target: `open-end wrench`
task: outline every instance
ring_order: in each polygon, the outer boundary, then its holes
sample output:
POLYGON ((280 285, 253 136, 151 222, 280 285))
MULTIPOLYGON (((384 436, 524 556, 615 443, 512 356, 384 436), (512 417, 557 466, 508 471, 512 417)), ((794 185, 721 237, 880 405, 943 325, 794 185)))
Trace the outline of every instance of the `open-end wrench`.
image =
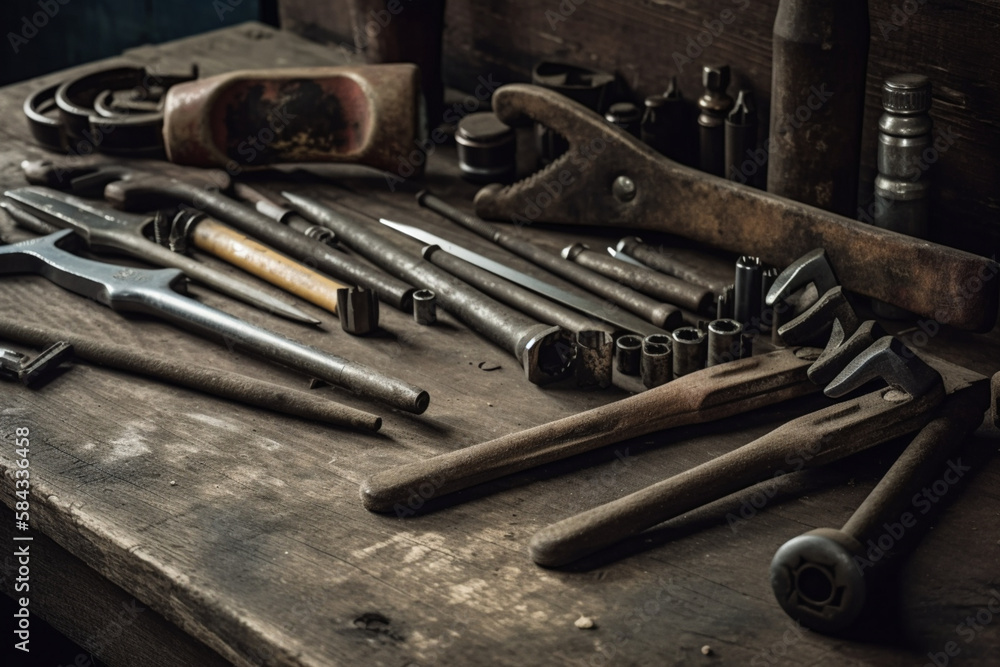
POLYGON ((75 238, 71 230, 63 230, 54 234, 0 248, 0 274, 33 273, 42 275, 59 286, 108 306, 114 310, 139 312, 161 317, 181 326, 212 337, 221 336, 226 343, 254 352, 268 359, 333 384, 347 388, 358 394, 416 414, 424 412, 430 400, 427 392, 369 367, 325 353, 270 332, 184 296, 175 291, 183 275, 177 269, 137 269, 85 259, 69 252, 61 246, 75 238))
POLYGON ((677 164, 605 121, 602 117, 558 93, 526 84, 512 84, 498 88, 491 101, 495 112, 507 124, 517 124, 529 118, 567 138, 570 150, 543 170, 511 186, 489 185, 477 194, 474 207, 481 217, 524 224, 536 222, 611 226, 668 232, 734 252, 752 252, 769 265, 784 266, 812 248, 824 247, 845 289, 885 301, 945 324, 986 332, 996 323, 1000 268, 995 261, 865 224, 677 164))
POLYGON ((243 282, 227 276, 188 257, 171 251, 146 238, 142 231, 155 221, 153 216, 126 213, 98 205, 68 194, 40 187, 32 186, 7 190, 3 195, 43 220, 54 224, 60 228, 74 230, 93 249, 113 249, 147 261, 155 265, 180 269, 185 275, 218 291, 289 319, 310 324, 320 324, 315 318, 243 282))

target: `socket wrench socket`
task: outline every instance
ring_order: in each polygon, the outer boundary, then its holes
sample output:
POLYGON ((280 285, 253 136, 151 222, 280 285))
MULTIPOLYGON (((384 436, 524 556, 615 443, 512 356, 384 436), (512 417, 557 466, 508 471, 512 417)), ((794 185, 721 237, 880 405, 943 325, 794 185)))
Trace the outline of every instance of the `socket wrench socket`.
POLYGON ((421 325, 430 325, 436 322, 436 295, 432 290, 426 289, 418 289, 412 295, 413 310, 414 320, 421 325))
POLYGON ((673 359, 672 354, 673 340, 671 334, 653 334, 646 337, 643 342, 640 364, 640 369, 643 385, 650 389, 664 384, 672 379, 672 369, 673 359))
POLYGON ((673 340, 673 375, 676 379, 688 374, 705 368, 707 348, 707 338, 705 333, 696 327, 683 327, 674 330, 672 334, 673 340))
POLYGON ((615 361, 618 372, 630 376, 640 376, 641 353, 643 342, 642 337, 635 335, 624 335, 619 338, 616 343, 616 350, 615 361))
POLYGON ((708 353, 707 366, 710 367, 742 358, 744 354, 742 340, 743 325, 735 319, 718 319, 708 324, 708 353))

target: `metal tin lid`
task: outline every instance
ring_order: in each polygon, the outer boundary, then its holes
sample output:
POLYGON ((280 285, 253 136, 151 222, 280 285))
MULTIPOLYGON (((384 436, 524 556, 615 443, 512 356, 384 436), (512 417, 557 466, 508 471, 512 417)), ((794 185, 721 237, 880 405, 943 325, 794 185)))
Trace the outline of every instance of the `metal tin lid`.
POLYGON ((505 124, 492 112, 478 112, 467 115, 460 120, 456 133, 456 141, 468 144, 495 144, 514 140, 514 129, 505 124))
POLYGON ((931 83, 928 77, 918 74, 908 73, 893 75, 885 80, 882 90, 882 103, 885 110, 894 113, 904 113, 908 114, 925 113, 931 109, 931 83))

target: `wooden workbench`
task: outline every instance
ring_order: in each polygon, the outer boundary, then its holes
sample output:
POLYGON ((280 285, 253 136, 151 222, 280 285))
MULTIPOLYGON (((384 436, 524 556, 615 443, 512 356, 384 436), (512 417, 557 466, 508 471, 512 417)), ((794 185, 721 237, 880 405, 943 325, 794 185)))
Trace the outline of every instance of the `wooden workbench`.
MULTIPOLYGON (((415 518, 370 514, 360 505, 359 482, 376 471, 476 443, 618 399, 624 391, 582 392, 567 386, 540 388, 529 384, 512 358, 444 313, 438 326, 422 327, 398 311, 383 307, 383 336, 352 339, 327 313, 298 303, 325 322, 319 330, 280 321, 204 290, 191 290, 206 302, 316 346, 389 372, 430 391, 431 407, 420 417, 393 412, 328 387, 314 391, 385 416, 380 434, 355 433, 258 410, 80 362, 37 392, 12 384, 0 384, 1 541, 4 554, 12 552, 15 428, 30 427, 32 610, 111 665, 422 665, 923 664, 953 641, 961 652, 952 664, 986 664, 1000 646, 998 618, 962 633, 958 626, 987 606, 1000 584, 1000 465, 991 459, 998 443, 987 434, 972 441, 963 457, 974 469, 944 500, 913 556, 899 561, 894 610, 849 640, 798 629, 779 608, 769 586, 768 567, 775 550, 788 539, 817 526, 840 526, 870 490, 904 443, 892 444, 817 472, 786 475, 768 504, 745 522, 728 522, 754 488, 667 523, 613 552, 566 570, 542 570, 527 559, 526 544, 535 531, 553 521, 623 495, 742 445, 787 420, 826 404, 822 397, 798 400, 753 415, 647 436, 462 493, 464 501, 415 518), (593 630, 573 626, 581 614, 596 620, 593 630)), ((79 331, 305 389, 308 380, 145 318, 121 316, 35 276, 0 277, 0 316, 79 331)), ((176 71, 195 59, 205 75, 246 67, 341 64, 345 54, 254 24, 128 53, 129 59, 176 71)), ((66 76, 62 73, 0 90, 0 184, 23 185, 19 162, 46 154, 30 142, 19 108, 27 92, 66 76)), ((1000 370, 997 338, 942 332, 926 347, 987 375, 1000 370)), ((489 254, 496 249, 417 208, 407 191, 388 192, 382 177, 346 170, 343 181, 410 210, 415 221, 450 233, 489 254)), ((432 159, 428 183, 465 207, 475 189, 454 179, 455 168, 443 149, 432 159)), ((578 234, 544 232, 553 248, 578 234)), ((3 219, 0 229, 11 241, 25 237, 3 219)), ((2 583, 10 595, 14 577, 7 564, 2 583)), ((0 630, 9 644, 11 618, 3 619, 0 630)))

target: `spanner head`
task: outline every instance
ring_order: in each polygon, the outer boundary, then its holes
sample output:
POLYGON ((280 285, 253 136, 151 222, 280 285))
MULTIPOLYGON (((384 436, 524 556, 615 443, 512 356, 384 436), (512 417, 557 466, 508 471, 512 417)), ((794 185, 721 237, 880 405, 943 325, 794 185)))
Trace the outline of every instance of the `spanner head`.
MULTIPOLYGON (((810 308, 778 329, 778 334, 786 345, 794 346, 810 344, 822 345, 835 319, 839 321, 844 332, 849 336, 855 332, 860 322, 855 310, 840 286, 836 285, 824 293, 820 297, 810 308)), ((768 295, 769 302, 774 288, 768 295)))
POLYGON ((899 340, 891 336, 884 336, 866 349, 849 363, 827 386, 824 391, 825 395, 834 398, 842 396, 860 387, 872 379, 882 378, 889 386, 904 392, 914 399, 922 396, 943 383, 941 375, 922 360, 899 340))
POLYGON ((830 338, 824 351, 817 360, 808 368, 807 375, 811 381, 819 385, 825 385, 829 383, 841 372, 846 368, 848 364, 878 340, 887 335, 886 331, 872 319, 861 324, 852 335, 848 335, 839 319, 835 319, 832 326, 830 338))
POLYGON ((817 248, 796 260, 782 271, 775 280, 766 297, 766 304, 770 306, 781 300, 786 299, 799 289, 813 283, 820 295, 824 294, 839 284, 823 249, 817 248))

